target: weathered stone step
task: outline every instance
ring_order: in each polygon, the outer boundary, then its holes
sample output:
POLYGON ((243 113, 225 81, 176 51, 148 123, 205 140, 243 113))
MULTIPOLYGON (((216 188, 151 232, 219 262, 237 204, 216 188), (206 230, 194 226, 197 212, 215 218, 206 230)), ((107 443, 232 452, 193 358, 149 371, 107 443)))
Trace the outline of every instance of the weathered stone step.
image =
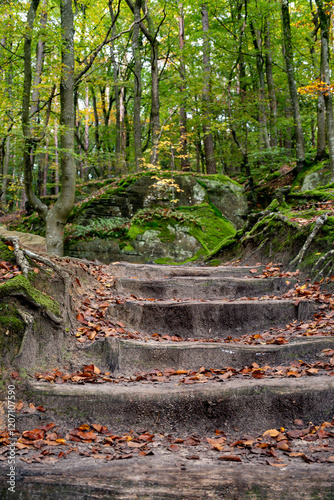
POLYGON ((161 280, 149 280, 129 278, 116 278, 114 283, 113 290, 116 295, 129 297, 131 295, 138 297, 162 298, 166 299, 181 298, 212 299, 224 298, 233 299, 241 297, 258 296, 277 294, 282 294, 293 286, 296 280, 288 280, 285 278, 268 278, 260 279, 250 278, 218 277, 214 276, 212 277, 187 277, 169 278, 161 280))
POLYGON ((302 301, 296 306, 292 300, 237 300, 231 302, 213 301, 203 302, 199 301, 183 302, 164 301, 154 302, 126 301, 122 303, 113 305, 108 309, 108 314, 111 319, 121 321, 128 327, 147 334, 178 335, 183 338, 222 338, 229 336, 236 338, 242 335, 261 331, 266 328, 282 326, 294 320, 303 320, 312 316, 315 311, 315 304, 307 301, 302 301))
POLYGON ((182 277, 229 277, 253 277, 255 273, 250 272, 253 269, 257 269, 260 275, 266 267, 262 265, 254 268, 246 266, 239 267, 231 266, 207 267, 174 266, 147 264, 135 264, 124 262, 118 262, 110 265, 110 273, 116 277, 134 277, 148 279, 182 277))
MULTIPOLYGON (((159 457, 155 451, 155 456, 139 457, 135 459, 114 461, 107 464, 103 461, 69 455, 66 459, 47 467, 43 463, 27 465, 19 461, 17 465, 16 498, 23 500, 39 500, 43 499, 54 500, 83 500, 94 499, 105 500, 109 499, 118 500, 208 500, 333 500, 334 481, 332 464, 308 464, 301 462, 280 468, 260 464, 234 463, 215 461, 211 462, 200 456, 198 460, 180 460, 172 453, 159 457)), ((0 497, 5 500, 13 500, 14 495, 8 490, 7 469, 0 476, 0 497)))
POLYGON ((153 432, 161 430, 165 432, 174 431, 202 432, 222 428, 228 430, 236 427, 242 432, 263 431, 270 428, 289 427, 295 418, 300 418, 306 422, 332 421, 334 411, 334 377, 325 376, 293 378, 288 378, 233 380, 228 382, 187 385, 168 383, 147 384, 133 383, 127 385, 113 384, 60 385, 38 382, 29 382, 28 393, 35 402, 54 412, 56 416, 77 419, 79 414, 83 421, 96 422, 118 431, 132 429, 136 430, 146 428, 153 432))
POLYGON ((243 345, 231 343, 193 343, 187 342, 163 343, 152 341, 145 342, 134 340, 126 340, 114 338, 106 338, 91 345, 82 347, 82 352, 90 356, 87 360, 87 364, 94 363, 99 367, 116 374, 131 376, 137 371, 148 371, 154 369, 162 370, 167 368, 193 370, 197 370, 201 367, 220 369, 225 366, 240 368, 256 362, 261 365, 277 366, 283 363, 301 359, 306 362, 319 360, 322 349, 334 349, 334 337, 324 337, 322 338, 308 338, 284 345, 243 345))

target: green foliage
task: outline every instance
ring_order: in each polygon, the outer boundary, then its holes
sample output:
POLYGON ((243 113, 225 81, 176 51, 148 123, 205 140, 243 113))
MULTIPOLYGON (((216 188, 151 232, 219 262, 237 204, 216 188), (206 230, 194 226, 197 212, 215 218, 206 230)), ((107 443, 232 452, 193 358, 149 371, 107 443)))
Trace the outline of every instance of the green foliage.
POLYGON ((121 238, 126 236, 129 223, 124 221, 124 218, 116 217, 105 219, 101 218, 91 220, 87 225, 73 224, 67 224, 65 231, 65 242, 69 243, 75 240, 88 240, 94 238, 108 239, 121 238))
POLYGON ((131 221, 131 224, 146 225, 156 220, 166 220, 174 222, 185 223, 197 225, 200 225, 200 221, 199 219, 179 210, 175 210, 170 208, 146 208, 148 209, 143 209, 137 212, 131 221))

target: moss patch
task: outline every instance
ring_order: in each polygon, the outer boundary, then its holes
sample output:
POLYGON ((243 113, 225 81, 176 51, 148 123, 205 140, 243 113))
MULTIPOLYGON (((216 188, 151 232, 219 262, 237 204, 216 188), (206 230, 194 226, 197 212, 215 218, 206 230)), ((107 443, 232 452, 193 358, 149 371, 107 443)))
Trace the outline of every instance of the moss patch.
POLYGON ((3 363, 9 353, 10 359, 7 360, 10 361, 18 354, 24 333, 25 329, 25 324, 19 314, 14 304, 5 302, 0 302, 0 356, 3 363))
POLYGON ((1 298, 10 296, 11 295, 22 292, 29 297, 35 302, 47 309, 57 316, 60 316, 60 308, 58 302, 52 299, 47 295, 33 287, 27 278, 22 275, 18 275, 11 279, 0 285, 0 296, 1 298))
POLYGON ((10 262, 13 264, 17 263, 16 262, 16 261, 13 251, 9 249, 5 243, 1 240, 0 241, 0 260, 3 261, 10 262))
POLYGON ((236 232, 236 231, 232 224, 224 217, 223 217, 219 211, 208 204, 203 204, 195 207, 181 207, 179 210, 183 213, 190 214, 196 218, 198 222, 198 225, 190 227, 189 233, 200 242, 207 253, 209 253, 223 240, 229 236, 233 236, 236 232))

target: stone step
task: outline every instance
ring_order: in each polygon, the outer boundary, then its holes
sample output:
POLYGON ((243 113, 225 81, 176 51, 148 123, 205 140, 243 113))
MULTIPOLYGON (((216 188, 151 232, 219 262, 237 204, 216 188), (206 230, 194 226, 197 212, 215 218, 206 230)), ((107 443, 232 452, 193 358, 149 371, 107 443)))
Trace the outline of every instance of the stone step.
POLYGON ((224 338, 228 336, 236 338, 242 335, 257 332, 270 327, 280 327, 294 320, 302 321, 312 316, 316 310, 314 302, 302 301, 296 306, 292 300, 237 300, 229 302, 217 301, 207 301, 176 302, 170 301, 149 302, 128 301, 110 306, 108 310, 108 316, 114 321, 122 321, 127 327, 150 335, 156 333, 163 335, 177 335, 183 338, 211 339, 224 338))
MULTIPOLYGON (((17 476, 15 497, 24 500, 44 499, 53 500, 72 500, 105 499, 122 500, 202 500, 206 499, 215 500, 333 500, 334 481, 332 464, 307 464, 300 461, 287 467, 278 468, 260 464, 236 463, 216 461, 209 461, 199 456, 198 460, 179 459, 171 453, 159 457, 155 450, 154 456, 141 457, 129 460, 120 460, 109 463, 91 458, 78 459, 70 454, 66 459, 47 467, 43 464, 34 464, 28 465, 21 461, 17 463, 17 476)), ((14 496, 8 489, 6 470, 0 476, 0 497, 5 500, 12 500, 14 496)))
POLYGON ((334 411, 334 377, 324 376, 315 377, 259 379, 239 379, 223 382, 188 385, 179 385, 172 383, 153 383, 145 384, 138 382, 127 384, 87 384, 83 385, 57 384, 29 381, 28 386, 28 394, 35 403, 41 404, 56 417, 77 420, 79 414, 82 421, 96 422, 118 431, 133 429, 150 429, 150 432, 165 432, 175 431, 202 432, 222 428, 227 431, 236 427, 242 432, 262 432, 270 428, 288 427, 297 418, 307 422, 332 421, 334 411))
POLYGON ((271 278, 261 279, 225 277, 216 277, 187 277, 169 278, 162 280, 148 280, 129 278, 116 278, 114 283, 113 290, 115 295, 126 297, 133 295, 137 297, 158 298, 170 299, 177 298, 216 299, 221 298, 234 299, 242 297, 258 297, 266 295, 278 295, 283 293, 292 287, 296 280, 288 280, 285 278, 271 278))
POLYGON ((261 275, 266 266, 262 265, 256 267, 242 266, 238 267, 234 266, 205 267, 193 266, 173 266, 165 265, 143 264, 135 264, 124 262, 117 262, 109 265, 109 272, 116 277, 136 277, 142 279, 149 279, 181 277, 230 277, 228 276, 241 278, 246 277, 253 277, 257 274, 261 275), (258 273, 250 272, 254 269, 257 269, 258 273))
MULTIPOLYGON (((86 364, 94 364, 105 371, 111 371, 113 374, 131 376, 137 371, 149 371, 153 369, 163 370, 169 368, 176 370, 182 369, 191 370, 198 370, 202 367, 218 369, 228 366, 239 369, 257 362, 261 367, 265 364, 276 366, 296 360, 302 360, 306 362, 321 360, 319 356, 322 349, 334 349, 334 337, 324 337, 322 338, 308 338, 284 345, 245 345, 224 343, 162 342, 150 341, 146 342, 113 338, 106 338, 91 345, 82 347, 81 352, 87 356, 86 364)), ((82 364, 74 368, 80 369, 82 364)))

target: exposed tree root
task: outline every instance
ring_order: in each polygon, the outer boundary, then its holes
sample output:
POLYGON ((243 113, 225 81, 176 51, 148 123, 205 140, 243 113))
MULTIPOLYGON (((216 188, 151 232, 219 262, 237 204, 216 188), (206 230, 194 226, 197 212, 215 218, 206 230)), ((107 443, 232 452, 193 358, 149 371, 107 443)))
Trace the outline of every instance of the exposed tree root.
POLYGON ((332 257, 334 256, 334 250, 331 250, 317 260, 313 267, 312 272, 316 272, 317 269, 321 266, 323 266, 318 272, 315 277, 315 281, 318 281, 323 278, 332 274, 333 268, 333 261, 332 257), (332 263, 332 266, 329 271, 326 275, 324 274, 327 267, 331 265, 332 263))
MULTIPOLYGON (((35 253, 27 249, 20 248, 19 243, 19 238, 16 236, 6 236, 1 238, 4 240, 12 243, 17 264, 20 268, 24 276, 27 277, 30 269, 29 263, 26 257, 28 257, 49 267, 60 277, 64 285, 64 303, 63 318, 59 318, 52 313, 51 311, 45 310, 45 314, 56 324, 69 323, 74 331, 75 327, 73 323, 70 312, 72 308, 71 305, 71 299, 70 292, 71 280, 69 274, 51 260, 45 257, 35 253)), ((33 303, 36 307, 40 307, 37 303, 33 303)))
POLYGON ((300 264, 304 258, 305 254, 309 248, 315 237, 321 228, 325 223, 327 221, 328 215, 326 214, 322 214, 321 216, 316 219, 315 225, 311 233, 308 237, 306 241, 301 249, 297 255, 290 263, 288 267, 291 268, 297 268, 300 264))
POLYGON ((71 299, 70 292, 71 280, 69 274, 65 271, 59 266, 49 259, 43 256, 34 253, 29 250, 25 249, 23 251, 25 255, 32 259, 45 265, 55 271, 62 280, 64 284, 64 305, 63 318, 64 322, 68 321, 73 329, 75 329, 71 316, 70 312, 71 308, 71 299))
POLYGON ((19 243, 19 238, 16 236, 5 236, 7 237, 2 237, 3 240, 11 243, 14 249, 13 251, 16 259, 17 264, 20 268, 21 269, 24 276, 27 277, 30 267, 29 269, 29 264, 26 258, 25 259, 24 251, 20 248, 19 243))

